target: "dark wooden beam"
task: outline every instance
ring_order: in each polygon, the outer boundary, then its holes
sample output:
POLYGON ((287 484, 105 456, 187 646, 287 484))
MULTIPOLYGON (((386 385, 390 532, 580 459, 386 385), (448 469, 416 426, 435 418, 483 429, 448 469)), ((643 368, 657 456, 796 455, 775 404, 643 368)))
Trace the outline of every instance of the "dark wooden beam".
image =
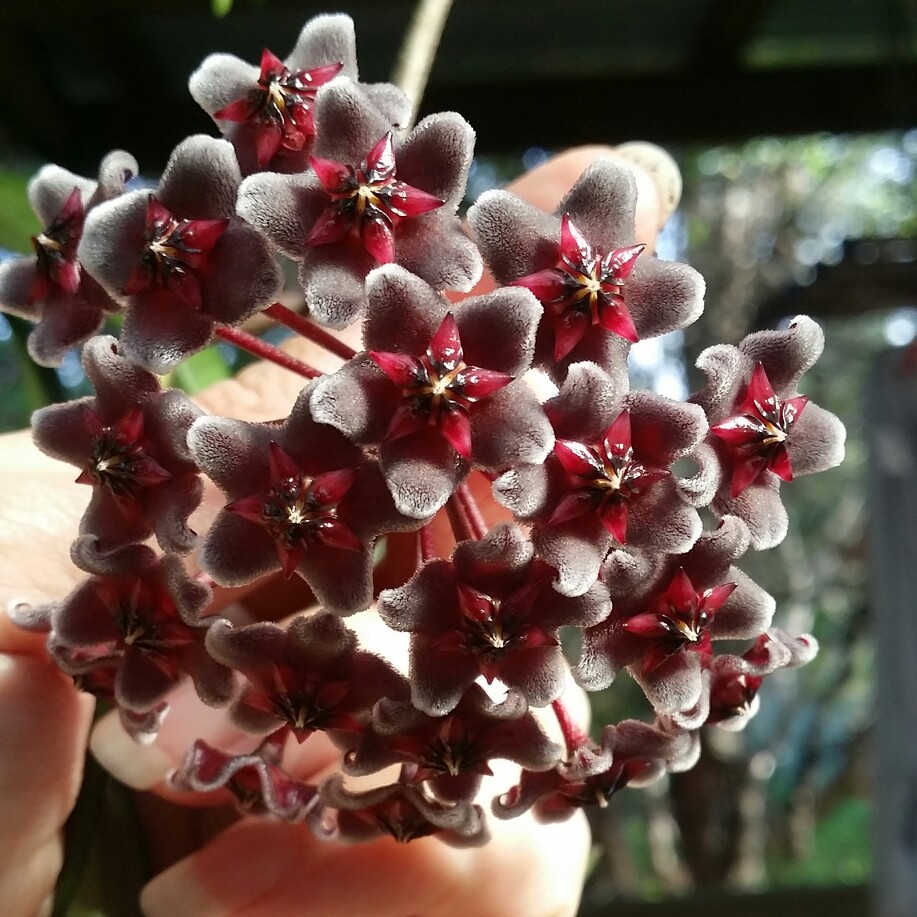
POLYGON ((738 68, 741 64, 745 50, 757 33, 774 0, 710 0, 706 13, 701 17, 693 48, 693 66, 697 71, 710 70, 725 71, 738 68))
POLYGON ((800 313, 823 317, 850 317, 872 311, 885 311, 914 306, 917 287, 917 239, 893 239, 871 240, 864 239, 847 242, 843 260, 835 266, 819 266, 814 282, 779 293, 763 303, 756 318, 758 327, 771 327, 782 318, 800 313))
POLYGON ((857 132, 912 128, 917 121, 917 63, 888 67, 869 65, 732 72, 727 79, 716 73, 674 73, 626 78, 608 77, 596 80, 452 85, 434 83, 428 89, 423 108, 425 112, 447 108, 461 112, 477 129, 482 152, 519 150, 535 145, 552 148, 599 141, 617 142, 636 138, 665 143, 719 143, 763 135, 786 135, 819 132, 857 132))

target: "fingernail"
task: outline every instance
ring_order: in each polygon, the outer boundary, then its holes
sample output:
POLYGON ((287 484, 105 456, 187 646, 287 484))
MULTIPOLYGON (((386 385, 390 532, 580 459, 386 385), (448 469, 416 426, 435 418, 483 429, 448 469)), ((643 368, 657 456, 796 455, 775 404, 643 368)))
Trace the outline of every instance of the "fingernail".
POLYGON ((657 190, 660 204, 660 229, 665 223, 680 203, 683 187, 681 173, 673 157, 657 145, 643 141, 632 141, 616 147, 615 152, 626 160, 641 168, 650 176, 657 190))
POLYGON ((240 911, 269 892, 296 869, 301 848, 296 838, 298 827, 248 819, 235 825, 216 837, 198 852, 180 861, 149 882, 141 892, 141 908, 146 917, 222 917, 240 911))
POLYGON ((212 894, 197 880, 192 860, 186 859, 176 864, 157 876, 142 889, 140 897, 140 908, 145 917, 183 917, 183 915, 195 915, 195 917, 224 917, 231 913, 231 909, 212 894))
POLYGON ((175 766, 175 762, 163 751, 155 745, 140 745, 129 736, 122 726, 116 710, 104 715, 94 727, 90 740, 90 750, 98 762, 117 780, 135 789, 142 790, 148 789, 159 783, 175 766))

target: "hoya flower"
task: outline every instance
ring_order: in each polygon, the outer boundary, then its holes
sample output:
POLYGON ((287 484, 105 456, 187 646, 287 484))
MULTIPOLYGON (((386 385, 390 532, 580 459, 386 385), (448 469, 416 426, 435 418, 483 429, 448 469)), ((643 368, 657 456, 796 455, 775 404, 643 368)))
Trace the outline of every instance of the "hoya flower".
POLYGON ((148 547, 135 545, 102 555, 93 538, 84 535, 74 544, 73 561, 93 574, 62 601, 52 614, 49 644, 53 658, 64 671, 89 679, 90 686, 98 681, 89 674, 94 668, 114 669, 113 696, 120 707, 140 715, 139 722, 147 715, 162 715, 167 694, 185 678, 190 677, 201 700, 215 707, 227 703, 234 687, 230 670, 211 658, 205 647, 206 630, 214 619, 201 617, 212 596, 208 587, 187 577, 180 560, 172 554, 159 559, 148 547))
POLYGON ((343 842, 367 842, 387 835, 402 843, 433 835, 448 845, 458 847, 481 846, 490 839, 481 807, 463 801, 453 804, 444 804, 426 795, 422 789, 409 784, 398 783, 362 792, 347 791, 341 777, 336 776, 328 779, 319 789, 323 804, 337 810, 333 835, 343 842))
POLYGON ((780 480, 826 470, 838 464, 843 459, 845 431, 838 418, 797 394, 798 382, 821 354, 825 340, 821 328, 811 319, 800 315, 785 330, 757 332, 746 337, 738 347, 718 344, 702 352, 696 365, 708 376, 707 385, 691 399, 705 409, 712 430, 706 448, 714 452, 722 468, 718 489, 711 508, 719 515, 736 515, 748 525, 755 549, 770 548, 784 540, 789 522, 779 494, 780 480))
POLYGON ((767 469, 783 480, 791 481, 794 476, 786 440, 809 400, 803 396, 787 399, 778 398, 772 388, 763 367, 759 362, 752 371, 744 401, 737 406, 736 414, 711 428, 711 433, 725 443, 730 449, 733 466, 732 470, 731 497, 737 497, 767 469))
POLYGON ((592 363, 573 364, 559 394, 544 405, 556 438, 553 452, 544 463, 517 465, 495 480, 494 495, 520 519, 533 524, 532 536, 540 555, 559 570, 556 588, 565 595, 576 595, 590 587, 609 548, 625 544, 651 552, 682 553, 692 546, 703 528, 695 507, 711 499, 714 490, 705 485, 702 472, 685 481, 672 474, 671 465, 697 447, 707 433, 706 417, 694 406, 644 392, 628 392, 626 368, 622 361, 611 376, 592 363))
POLYGON ((754 639, 769 626, 775 608, 773 599, 731 563, 749 547, 750 536, 744 524, 736 517, 726 517, 716 530, 703 533, 689 552, 678 555, 644 557, 636 560, 624 549, 612 550, 601 572, 614 602, 609 619, 585 632, 583 654, 575 675, 587 690, 601 690, 610 684, 621 669, 627 667, 659 714, 667 715, 691 709, 699 702, 703 688, 703 674, 712 652, 712 641, 728 639, 754 639))
MULTIPOLYGON (((116 656, 110 665, 100 665, 96 659, 87 663, 87 672, 72 673, 75 686, 81 691, 92 695, 102 701, 114 704, 118 712, 121 723, 127 733, 139 744, 150 744, 155 741, 169 708, 168 702, 163 701, 146 710, 136 711, 116 704, 115 686, 118 670, 118 661, 116 656)), ((52 659, 58 658, 53 644, 48 648, 52 659)), ((64 651, 65 660, 69 654, 64 651)))
POLYGON ((534 814, 539 821, 552 822, 566 820, 578 809, 593 806, 606 808, 616 793, 628 786, 646 786, 666 773, 687 770, 696 762, 700 747, 696 737, 684 731, 625 719, 617 725, 604 727, 599 745, 588 743, 575 750, 568 761, 558 764, 554 769, 540 773, 523 770, 519 784, 493 802, 495 816, 505 819, 515 817, 534 807, 534 814))
POLYGON ((428 716, 407 703, 382 699, 373 711, 372 728, 362 735, 358 744, 345 758, 345 772, 354 775, 371 774, 393 764, 407 762, 402 774, 409 782, 426 784, 437 799, 447 802, 473 799, 480 787, 482 777, 493 774, 488 763, 492 759, 508 759, 536 772, 554 766, 560 755, 560 748, 548 740, 522 698, 512 694, 500 704, 494 704, 480 686, 472 685, 451 713, 437 717, 428 716))
POLYGON ((418 216, 441 207, 445 202, 396 178, 397 170, 394 149, 393 132, 389 131, 369 151, 359 167, 316 157, 311 157, 311 165, 329 199, 325 209, 314 224, 306 240, 306 247, 325 245, 341 242, 352 236, 357 237, 364 250, 380 265, 395 261, 395 227, 403 220, 418 216))
POLYGON ((447 301, 423 281, 394 265, 376 269, 366 281, 370 308, 364 327, 364 342, 369 349, 317 384, 311 406, 316 421, 335 427, 355 442, 378 448, 382 470, 399 512, 417 519, 428 517, 442 507, 473 465, 495 471, 520 462, 543 462, 552 442, 550 427, 534 393, 520 376, 529 368, 539 307, 527 290, 504 290, 466 300, 450 313, 447 301))
POLYGON ((585 171, 551 216, 506 191, 487 191, 469 211, 468 218, 489 270, 500 284, 517 284, 531 290, 544 306, 535 360, 557 378, 563 378, 571 363, 590 360, 608 369, 633 342, 687 326, 702 313, 704 284, 700 275, 685 264, 659 261, 644 251, 644 245, 633 237, 637 187, 631 170, 607 160, 599 160, 585 171))
POLYGON ((414 706, 431 716, 441 716, 455 709, 468 687, 482 674, 489 682, 498 677, 510 690, 520 693, 532 706, 546 706, 563 691, 565 663, 557 632, 561 626, 592 627, 607 617, 610 607, 606 590, 598 583, 576 598, 558 595, 552 586, 554 571, 535 557, 532 545, 514 525, 499 525, 480 541, 464 541, 457 546, 451 561, 439 560, 425 564, 402 588, 385 590, 379 596, 379 614, 392 629, 411 632, 410 673, 414 706))
POLYGON ((187 442, 197 463, 229 499, 202 540, 200 559, 202 567, 221 585, 241 585, 279 570, 289 577, 296 572, 307 581, 321 605, 339 614, 348 614, 366 609, 372 601, 373 542, 379 534, 417 529, 420 523, 397 512, 377 464, 334 428, 314 422, 310 414, 313 383, 304 389, 286 420, 281 423, 251 423, 216 417, 201 418, 192 428, 187 442))
POLYGON ((197 536, 188 526, 188 517, 200 503, 202 488, 197 468, 186 443, 187 431, 202 412, 179 390, 162 390, 156 376, 128 361, 114 337, 95 337, 83 349, 83 369, 96 391, 95 396, 43 408, 32 417, 33 435, 39 450, 81 469, 77 481, 92 487, 91 499, 80 525, 80 534, 95 536, 104 552, 144 540, 154 533, 164 551, 183 553, 191 549, 197 536))
POLYGON ((694 709, 673 714, 671 720, 683 729, 696 729, 703 725, 715 725, 728 731, 741 731, 758 711, 760 704, 758 692, 765 677, 780 669, 801 667, 813 659, 819 646, 810 634, 794 637, 777 628, 773 628, 759 636, 753 645, 741 655, 723 654, 712 658, 705 673, 704 686, 699 702, 694 709))
POLYGON ((214 748, 202 740, 196 740, 187 753, 180 769, 171 775, 170 782, 173 789, 180 791, 212 792, 222 789, 229 791, 235 799, 238 809, 245 814, 272 815, 286 822, 317 821, 320 809, 316 787, 292 779, 281 767, 284 743, 284 735, 270 735, 264 739, 254 751, 247 754, 231 755, 214 748))
POLYGON ((0 309, 38 324, 28 338, 29 354, 35 362, 45 366, 58 366, 67 350, 85 341, 99 330, 106 314, 117 311, 118 305, 83 267, 77 254, 87 213, 99 204, 122 194, 125 185, 137 172, 137 164, 133 157, 122 151, 112 151, 101 162, 98 181, 85 179, 55 165, 43 167, 29 184, 29 199, 44 229, 32 238, 35 256, 13 259, 0 266, 0 309))
MULTIPOLYGON (((305 24, 290 55, 283 61, 269 49, 264 49, 259 66, 255 67, 232 55, 224 53, 209 55, 189 80, 190 94, 214 120, 235 148, 244 175, 268 168, 276 172, 300 172, 308 167, 308 156, 316 134, 314 112, 316 91, 339 74, 357 80, 354 25, 347 15, 320 15, 305 24)), ((399 124, 409 116, 410 103, 393 84, 363 86, 364 91, 391 123, 399 124)))
POLYGON ((173 152, 156 190, 131 192, 94 209, 87 218, 78 254, 83 265, 113 298, 127 306, 120 339, 128 356, 153 372, 163 373, 211 341, 215 323, 237 324, 271 303, 281 287, 281 273, 261 236, 235 216, 236 193, 242 178, 230 143, 201 135, 185 139, 173 152))
POLYGON ((212 657, 245 676, 245 686, 230 710, 233 721, 244 730, 258 734, 286 729, 301 743, 316 730, 326 732, 334 739, 353 741, 352 734, 362 732, 369 718, 369 711, 377 701, 385 697, 406 699, 409 693, 405 679, 379 657, 358 649, 356 637, 334 615, 324 613, 297 617, 285 629, 267 621, 236 628, 225 621, 218 621, 208 632, 207 645, 212 657))
POLYGON ((368 272, 382 263, 397 263, 435 288, 468 291, 481 275, 481 261, 476 246, 466 237, 456 212, 463 196, 473 148, 473 130, 460 116, 450 113, 430 115, 403 139, 392 133, 392 123, 377 109, 364 88, 340 76, 317 92, 315 107, 316 138, 309 171, 294 175, 267 173, 247 177, 239 192, 238 212, 284 254, 298 262, 309 315, 318 322, 338 328, 351 324, 366 308, 365 282, 368 272))

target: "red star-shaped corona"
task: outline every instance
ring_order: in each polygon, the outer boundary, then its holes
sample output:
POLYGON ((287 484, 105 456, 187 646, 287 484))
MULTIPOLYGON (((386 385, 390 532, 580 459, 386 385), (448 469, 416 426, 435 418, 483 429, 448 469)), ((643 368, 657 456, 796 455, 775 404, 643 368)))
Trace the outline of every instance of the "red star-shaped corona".
POLYGON ((641 244, 615 249, 603 255, 590 245, 566 213, 561 221, 560 259, 558 265, 515 280, 513 285, 526 287, 545 305, 552 321, 555 339, 554 360, 562 360, 580 342, 592 326, 598 325, 632 342, 639 339, 625 301, 624 285, 645 245, 641 244))
POLYGON ((37 258, 35 279, 28 296, 28 305, 32 305, 46 298, 55 286, 72 295, 76 294, 80 285, 81 270, 77 257, 77 247, 82 234, 85 213, 79 189, 75 187, 66 200, 58 215, 46 229, 31 239, 37 258))
POLYGON ((395 353, 372 351, 370 357, 392 382, 403 390, 404 401, 394 413, 386 434, 387 439, 397 439, 419 431, 428 425, 436 428, 458 454, 465 460, 470 460, 472 452, 470 410, 473 404, 506 386, 513 379, 512 375, 467 365, 464 361, 463 351, 457 326, 452 313, 448 313, 433 337, 425 354, 421 357, 395 353))
POLYGON ((355 474, 354 469, 340 469, 327 472, 310 479, 301 472, 293 459, 272 441, 269 460, 271 488, 269 492, 241 498, 226 506, 227 510, 263 527, 275 542, 284 575, 288 578, 292 576, 307 550, 310 542, 318 542, 330 547, 354 551, 362 551, 362 542, 350 528, 337 517, 337 506, 351 488, 355 474))
POLYGON ((642 675, 650 673, 671 656, 684 648, 705 655, 711 652, 710 625, 716 614, 735 589, 737 584, 729 583, 716 586, 698 593, 682 567, 675 575, 663 594, 658 599, 655 611, 637 615, 624 622, 623 628, 631 634, 653 641, 643 660, 642 675))
POLYGON ((108 424, 92 409, 84 405, 81 410, 83 422, 92 436, 91 454, 86 466, 75 481, 108 489, 119 507, 127 515, 142 511, 136 504, 136 498, 140 489, 152 487, 169 479, 173 476, 148 453, 148 446, 144 437, 144 416, 141 406, 136 406, 115 422, 108 424))
POLYGON ((445 201, 396 179, 396 165, 392 132, 388 132, 369 152, 359 168, 318 157, 310 157, 311 165, 331 201, 314 224, 306 240, 306 246, 329 244, 340 241, 351 233, 356 234, 365 250, 380 264, 393 262, 395 255, 395 226, 403 219, 415 217, 442 206, 445 201))
POLYGON ((313 109, 316 91, 340 72, 344 64, 340 62, 307 70, 291 71, 269 49, 263 49, 257 89, 214 113, 214 119, 235 122, 253 122, 256 131, 255 142, 258 165, 264 168, 281 148, 297 152, 302 150, 309 137, 314 136, 313 109))
POLYGON ((457 626, 442 633, 432 644, 438 649, 459 651, 475 656, 480 672, 489 683, 500 676, 500 669, 509 657, 521 651, 560 645, 555 636, 531 614, 539 583, 534 579, 500 601, 463 583, 457 583, 460 617, 457 626))
POLYGON ((592 444, 563 440, 556 441, 554 452, 567 474, 571 489, 559 502, 548 522, 559 524, 594 512, 598 513, 605 528, 621 544, 626 543, 626 538, 629 501, 669 474, 668 470, 647 465, 636 459, 631 443, 630 412, 624 411, 608 426, 600 443, 592 444))
POLYGON ((776 396, 763 366, 759 363, 753 371, 744 400, 738 405, 736 414, 724 421, 711 427, 711 432, 725 442, 732 454, 734 461, 731 488, 732 497, 736 497, 760 477, 765 470, 769 470, 785 481, 792 481, 793 475, 787 440, 790 430, 803 411, 809 399, 803 396, 782 400, 776 396))
POLYGON ((127 296, 159 288, 168 289, 191 308, 200 309, 202 302, 199 271, 205 266, 208 256, 229 225, 229 219, 201 220, 187 220, 176 217, 151 193, 146 207, 145 243, 138 266, 121 291, 127 296))

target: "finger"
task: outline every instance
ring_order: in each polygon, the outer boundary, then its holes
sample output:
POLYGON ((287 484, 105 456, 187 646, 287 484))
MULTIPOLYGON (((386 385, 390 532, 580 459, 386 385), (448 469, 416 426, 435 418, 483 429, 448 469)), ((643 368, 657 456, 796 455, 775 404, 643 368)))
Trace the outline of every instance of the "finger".
POLYGON ((0 788, 0 850, 4 851, 0 877, 0 898, 4 903, 4 914, 34 914, 53 889, 62 858, 61 829, 74 804, 82 776, 83 757, 93 705, 92 699, 77 692, 70 679, 63 675, 38 651, 32 652, 13 637, 14 627, 0 610, 0 788))
POLYGON ((72 466, 52 459, 37 451, 27 430, 0 436, 0 478, 3 482, 3 512, 0 521, 0 609, 16 602, 39 604, 57 600, 71 590, 81 578, 81 573, 69 560, 69 546, 76 532, 87 501, 88 488, 75 482, 76 473, 72 466))
POLYGON ((271 914, 307 917, 350 917, 354 914, 372 914, 376 917, 405 917, 406 913, 434 917, 558 917, 575 914, 589 847, 588 828, 580 812, 573 820, 549 826, 535 825, 529 816, 495 824, 493 838, 485 848, 458 851, 430 838, 402 846, 386 838, 360 847, 317 841, 304 826, 281 825, 253 819, 243 820, 151 881, 143 891, 140 904, 148 917, 261 917, 271 914))

